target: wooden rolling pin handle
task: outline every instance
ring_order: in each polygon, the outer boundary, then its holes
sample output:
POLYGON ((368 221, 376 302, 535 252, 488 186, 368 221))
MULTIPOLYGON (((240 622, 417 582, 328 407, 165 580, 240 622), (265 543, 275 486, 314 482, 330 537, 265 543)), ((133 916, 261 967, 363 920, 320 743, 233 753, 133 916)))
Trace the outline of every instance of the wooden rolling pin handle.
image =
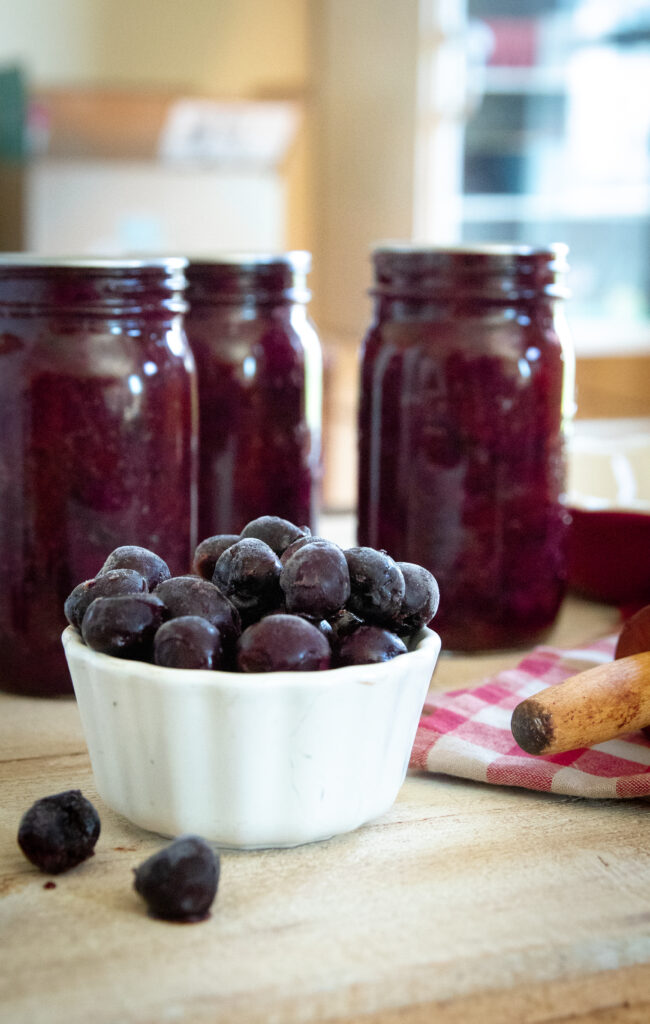
POLYGON ((518 745, 528 753, 537 755, 552 754, 591 746, 650 725, 650 650, 588 669, 523 701, 514 709, 511 722, 512 733, 518 745))

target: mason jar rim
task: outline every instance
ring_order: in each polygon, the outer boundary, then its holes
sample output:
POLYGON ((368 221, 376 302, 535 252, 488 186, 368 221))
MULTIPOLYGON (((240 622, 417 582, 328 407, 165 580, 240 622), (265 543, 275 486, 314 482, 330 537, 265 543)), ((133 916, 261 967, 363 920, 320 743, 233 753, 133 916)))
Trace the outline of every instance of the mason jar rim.
POLYGON ((188 260, 189 264, 194 266, 204 265, 208 266, 239 267, 243 268, 279 264, 285 265, 298 272, 307 272, 311 268, 312 254, 306 250, 291 250, 283 252, 260 252, 242 251, 228 252, 228 251, 189 255, 188 260))
POLYGON ((533 257, 546 255, 566 262, 570 247, 564 242, 556 242, 545 245, 533 245, 503 242, 485 243, 432 244, 397 241, 386 241, 373 244, 371 251, 372 256, 386 254, 424 256, 447 255, 501 257, 533 257))
POLYGON ((106 270, 159 268, 174 271, 185 270, 188 264, 187 258, 179 256, 161 257, 114 257, 52 256, 21 252, 2 252, 0 256, 0 268, 9 267, 44 268, 67 268, 79 270, 93 269, 106 270))
POLYGON ((558 242, 543 246, 508 243, 463 243, 456 245, 431 245, 394 242, 376 246, 372 252, 375 280, 369 294, 378 298, 420 301, 424 298, 451 296, 461 287, 464 294, 481 300, 498 302, 530 299, 540 294, 555 299, 566 299, 570 295, 564 283, 569 269, 567 244, 558 242))
POLYGON ((388 240, 375 243, 372 248, 372 252, 388 252, 424 254, 449 253, 488 255, 542 255, 546 253, 568 253, 568 244, 561 242, 556 242, 545 245, 532 245, 519 243, 499 242, 473 242, 448 244, 434 243, 422 243, 403 241, 392 241, 388 240))

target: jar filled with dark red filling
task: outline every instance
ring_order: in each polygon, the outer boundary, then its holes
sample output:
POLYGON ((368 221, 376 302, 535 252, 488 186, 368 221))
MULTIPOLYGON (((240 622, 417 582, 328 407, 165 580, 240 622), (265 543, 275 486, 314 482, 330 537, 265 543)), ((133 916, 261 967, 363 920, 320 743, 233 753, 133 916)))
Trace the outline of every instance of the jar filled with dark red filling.
POLYGON ((199 386, 199 535, 203 538, 220 533, 237 533, 254 517, 271 514, 314 529, 319 500, 321 467, 320 450, 322 374, 320 343, 305 308, 310 296, 305 282, 311 256, 303 251, 274 256, 242 255, 190 261, 186 329, 197 366, 199 386))
POLYGON ((66 623, 62 604, 77 583, 95 576, 114 547, 132 543, 152 549, 167 561, 173 574, 188 571, 196 538, 196 372, 182 325, 185 260, 45 260, 23 255, 4 255, 0 257, 0 688, 25 694, 46 695, 72 692, 60 637, 66 623))
POLYGON ((395 559, 423 564, 437 576, 442 597, 435 623, 447 651, 489 650, 527 645, 541 639, 556 617, 566 586, 566 545, 569 517, 565 507, 565 429, 575 407, 573 358, 560 307, 565 294, 566 246, 559 245, 541 249, 513 246, 434 248, 387 246, 373 252, 375 318, 363 342, 359 423, 359 543, 387 550, 395 559))

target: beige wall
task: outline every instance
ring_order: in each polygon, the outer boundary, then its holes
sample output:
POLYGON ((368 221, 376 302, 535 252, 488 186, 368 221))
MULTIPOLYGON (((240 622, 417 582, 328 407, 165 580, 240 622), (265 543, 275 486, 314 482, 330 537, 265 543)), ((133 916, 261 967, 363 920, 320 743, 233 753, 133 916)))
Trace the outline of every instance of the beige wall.
POLYGON ((325 347, 327 375, 325 431, 326 454, 324 492, 329 508, 353 508, 356 498, 356 429, 358 349, 372 312, 367 292, 372 280, 370 254, 373 244, 386 239, 408 239, 412 236, 415 196, 416 115, 419 0, 311 0, 313 128, 312 204, 314 268, 314 312, 325 347))
POLYGON ((419 1, 409 0, 311 0, 314 114, 316 132, 314 144, 315 230, 314 252, 318 318, 323 327, 339 336, 350 334, 358 337, 367 323, 369 306, 366 294, 371 278, 369 256, 372 245, 381 240, 412 237, 413 223, 419 1))
POLYGON ((288 245, 313 249, 314 312, 325 330, 357 337, 368 319, 369 251, 375 241, 412 235, 419 0, 19 0, 0 0, 0 62, 21 60, 32 89, 73 88, 113 88, 201 94, 219 97, 298 97, 303 103, 306 120, 286 168, 289 186, 288 245))
MULTIPOLYGON (((18 62, 24 67, 30 89, 35 93, 53 89, 119 89, 135 93, 194 94, 222 98, 293 98, 305 101, 309 64, 309 0, 19 0, 0 0, 0 64, 18 62)), ((284 168, 287 182, 287 243, 290 247, 311 248, 313 239, 306 126, 304 122, 284 168)))
POLYGON ((303 91, 307 66, 307 0, 17 0, 0 0, 0 62, 22 60, 35 86, 91 85, 159 88, 172 91, 187 90, 230 96, 249 96, 272 92, 287 94, 303 91))

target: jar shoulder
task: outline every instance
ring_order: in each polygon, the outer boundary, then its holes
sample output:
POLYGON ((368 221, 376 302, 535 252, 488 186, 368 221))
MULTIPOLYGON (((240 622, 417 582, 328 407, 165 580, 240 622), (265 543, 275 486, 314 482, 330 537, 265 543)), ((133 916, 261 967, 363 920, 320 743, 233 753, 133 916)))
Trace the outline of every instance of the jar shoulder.
POLYGON ((126 379, 129 374, 138 373, 150 378, 173 374, 193 375, 194 363, 180 315, 164 321, 146 322, 89 318, 83 321, 78 319, 0 318, 0 365, 28 376, 46 373, 68 377, 105 377, 126 379))
POLYGON ((213 306, 204 306, 190 312, 185 319, 185 326, 190 347, 198 358, 212 356, 228 361, 238 361, 249 355, 264 354, 271 358, 275 355, 293 356, 298 359, 319 355, 320 341, 315 326, 303 310, 286 307, 266 310, 262 308, 250 310, 248 315, 244 309, 213 306))
POLYGON ((543 309, 532 313, 496 310, 479 316, 454 318, 447 316, 434 318, 406 317, 378 320, 369 328, 362 342, 361 350, 363 358, 372 358, 389 350, 395 354, 417 351, 425 358, 443 360, 456 353, 462 353, 469 357, 491 355, 501 358, 517 357, 528 350, 537 349, 542 358, 545 354, 554 355, 571 348, 570 335, 563 318, 543 309))

